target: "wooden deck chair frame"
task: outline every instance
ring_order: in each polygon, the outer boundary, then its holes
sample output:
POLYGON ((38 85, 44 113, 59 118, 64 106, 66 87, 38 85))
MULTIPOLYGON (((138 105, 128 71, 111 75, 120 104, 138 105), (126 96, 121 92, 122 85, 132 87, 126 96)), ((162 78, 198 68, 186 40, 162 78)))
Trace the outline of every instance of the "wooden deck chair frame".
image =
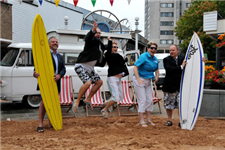
MULTIPOLYGON (((156 112, 160 112, 160 114, 162 114, 160 105, 159 101, 163 99, 162 98, 158 98, 157 89, 155 82, 152 82, 152 86, 153 84, 152 88, 152 92, 153 102, 154 106, 156 104, 158 104, 159 110, 159 111, 156 112), (154 89, 156 90, 153 90, 153 86, 154 86, 154 89)), ((154 113, 155 113, 155 112, 154 111, 154 113)))
MULTIPOLYGON (((59 95, 60 103, 60 104, 63 109, 65 107, 70 108, 65 112, 68 113, 72 107, 73 102, 74 98, 74 92, 72 78, 71 76, 65 75, 66 76, 62 77, 61 82, 61 91, 59 95)), ((75 118, 75 113, 74 116, 75 118)))
MULTIPOLYGON (((105 96, 104 86, 102 83, 102 85, 99 89, 93 96, 91 99, 92 103, 93 109, 96 108, 100 108, 100 112, 101 110, 101 108, 102 110, 105 104, 106 97, 105 96), (102 98, 101 88, 102 88, 103 96, 102 98)), ((94 114, 96 115, 89 114, 89 109, 87 105, 86 106, 86 111, 87 117, 92 116, 102 116, 102 115, 101 111, 100 114, 94 114)), ((93 86, 93 84, 91 84, 91 85, 88 89, 85 94, 85 98, 86 97, 89 95, 90 91, 93 86)))
POLYGON ((122 80, 121 83, 122 81, 123 96, 123 100, 118 102, 117 103, 118 114, 119 116, 126 115, 138 115, 138 107, 137 108, 138 103, 136 102, 136 98, 133 87, 132 82, 133 81, 127 80, 122 80), (121 113, 120 111, 120 107, 128 107, 128 111, 131 108, 135 107, 137 112, 137 113, 121 113), (132 97, 130 94, 130 87, 131 89, 132 93, 132 97), (129 84, 130 82, 130 86, 129 84), (125 83, 125 87, 124 85, 125 83))

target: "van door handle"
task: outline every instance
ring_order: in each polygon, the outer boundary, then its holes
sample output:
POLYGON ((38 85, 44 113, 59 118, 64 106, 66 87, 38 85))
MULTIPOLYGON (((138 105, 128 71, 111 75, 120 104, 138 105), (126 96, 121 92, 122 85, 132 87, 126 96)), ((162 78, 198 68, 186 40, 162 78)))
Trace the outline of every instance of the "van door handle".
POLYGON ((97 69, 97 72, 101 72, 101 70, 97 69))

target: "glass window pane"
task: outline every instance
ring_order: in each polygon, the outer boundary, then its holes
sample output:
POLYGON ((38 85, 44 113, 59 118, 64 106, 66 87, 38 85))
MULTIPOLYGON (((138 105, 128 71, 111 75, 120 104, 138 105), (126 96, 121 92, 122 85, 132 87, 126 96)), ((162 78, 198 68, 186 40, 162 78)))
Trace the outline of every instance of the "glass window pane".
POLYGON ((12 66, 14 63, 18 55, 19 51, 19 49, 11 49, 4 57, 1 62, 1 64, 0 62, 1 66, 12 66))

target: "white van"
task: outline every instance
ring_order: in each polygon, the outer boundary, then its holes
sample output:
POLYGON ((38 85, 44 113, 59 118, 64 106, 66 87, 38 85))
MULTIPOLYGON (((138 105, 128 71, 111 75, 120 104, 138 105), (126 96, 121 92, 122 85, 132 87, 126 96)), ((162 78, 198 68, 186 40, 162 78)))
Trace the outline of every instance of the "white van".
POLYGON ((156 53, 155 55, 156 57, 159 61, 158 67, 159 69, 159 79, 157 83, 156 81, 157 88, 159 88, 162 84, 163 86, 163 84, 165 77, 165 73, 166 73, 164 68, 163 59, 171 54, 167 53, 156 53))
MULTIPOLYGON (((37 83, 37 79, 33 78, 34 65, 32 55, 32 47, 31 43, 13 43, 8 46, 9 51, 2 60, 0 68, 1 74, 0 79, 2 82, 0 85, 0 94, 2 99, 15 102, 22 101, 28 104, 32 107, 38 107, 40 103, 40 91, 36 91, 37 83)), ((83 40, 88 31, 76 30, 66 31, 60 30, 56 30, 48 33, 48 37, 52 36, 56 36, 58 38, 59 42, 58 52, 62 55, 65 63, 66 69, 66 75, 71 75, 73 79, 73 85, 75 92, 75 97, 77 96, 79 88, 82 84, 81 80, 78 77, 74 70, 74 66, 79 53, 83 50, 84 44, 83 40)), ((102 33, 102 41, 107 45, 107 37, 109 36, 113 39, 117 39, 119 48, 118 52, 123 56, 128 56, 128 60, 127 64, 129 71, 130 75, 123 78, 132 80, 133 70, 133 61, 136 61, 140 55, 138 50, 129 51, 125 52, 120 49, 124 47, 123 42, 127 39, 131 39, 131 36, 128 34, 123 35, 114 33, 102 33)), ((95 67, 95 71, 99 74, 104 83, 105 91, 108 91, 108 87, 106 83, 108 66, 103 67, 95 67)))

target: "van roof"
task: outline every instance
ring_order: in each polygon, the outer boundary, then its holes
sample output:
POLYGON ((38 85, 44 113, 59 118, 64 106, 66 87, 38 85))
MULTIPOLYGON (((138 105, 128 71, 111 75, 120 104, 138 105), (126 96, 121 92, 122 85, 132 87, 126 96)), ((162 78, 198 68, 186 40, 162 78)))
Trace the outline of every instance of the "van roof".
POLYGON ((171 54, 167 53, 161 53, 159 54, 153 54, 155 55, 157 59, 163 59, 171 54))
MULTIPOLYGON (((91 30, 77 30, 61 29, 54 29, 56 30, 51 30, 47 33, 48 35, 52 33, 56 33, 60 35, 76 35, 74 36, 81 35, 87 35, 87 33, 91 30)), ((115 38, 128 39, 132 39, 132 38, 131 34, 125 34, 115 33, 101 32, 101 37, 103 37, 107 38, 109 35, 111 38, 115 38)))
MULTIPOLYGON (((84 42, 82 45, 82 43, 79 43, 75 44, 59 44, 58 51, 59 52, 65 51, 68 52, 76 52, 81 53, 79 52, 83 51, 84 46, 84 42)), ((32 44, 30 43, 13 43, 9 45, 8 48, 19 48, 28 49, 32 49, 32 44)), ((122 53, 122 50, 120 49, 117 50, 119 51, 117 52, 122 53)))

